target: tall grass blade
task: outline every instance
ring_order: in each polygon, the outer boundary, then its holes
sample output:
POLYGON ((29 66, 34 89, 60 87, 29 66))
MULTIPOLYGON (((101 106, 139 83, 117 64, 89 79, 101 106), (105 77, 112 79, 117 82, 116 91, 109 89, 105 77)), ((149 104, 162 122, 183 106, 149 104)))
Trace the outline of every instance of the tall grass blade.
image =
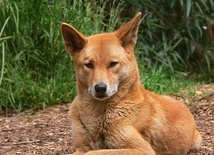
POLYGON ((5 49, 4 40, 11 38, 9 37, 1 38, 2 35, 7 24, 9 20, 9 16, 4 23, 2 29, 1 27, 0 36, 0 42, 2 38, 3 42, 0 44, 2 47, 2 65, 1 70, 0 83, 0 87, 1 87, 4 74, 5 60, 5 49))
POLYGON ((186 6, 186 17, 190 17, 189 16, 191 9, 192 4, 192 0, 187 0, 186 3, 187 3, 186 6))
POLYGON ((2 28, 1 27, 0 36, 1 37, 6 25, 7 25, 8 22, 10 18, 9 16, 5 21, 2 28))
POLYGON ((4 41, 1 46, 2 46, 2 65, 1 70, 0 83, 0 89, 1 87, 4 74, 5 58, 5 50, 4 41))
POLYGON ((204 54, 204 58, 205 58, 207 64, 208 72, 212 71, 211 70, 210 65, 210 58, 209 60, 208 55, 204 54))

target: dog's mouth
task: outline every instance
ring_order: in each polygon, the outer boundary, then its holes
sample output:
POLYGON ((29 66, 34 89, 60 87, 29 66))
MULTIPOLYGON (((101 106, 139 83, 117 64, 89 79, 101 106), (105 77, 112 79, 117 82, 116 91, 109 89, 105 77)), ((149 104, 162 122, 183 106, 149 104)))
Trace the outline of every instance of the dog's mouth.
POLYGON ((107 99, 108 98, 110 97, 106 95, 100 95, 98 94, 93 97, 96 99, 102 101, 107 99))

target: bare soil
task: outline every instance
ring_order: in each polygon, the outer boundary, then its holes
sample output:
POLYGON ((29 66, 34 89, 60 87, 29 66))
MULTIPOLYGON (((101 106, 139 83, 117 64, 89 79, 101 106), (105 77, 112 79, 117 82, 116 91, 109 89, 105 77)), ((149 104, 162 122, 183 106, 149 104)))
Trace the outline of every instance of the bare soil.
MULTIPOLYGON (((58 105, 42 110, 38 111, 34 110, 30 110, 17 115, 13 114, 10 117, 0 116, 0 155, 60 155, 69 154, 73 152, 72 141, 72 130, 70 126, 69 111, 69 103, 64 105, 58 105)), ((214 90, 214 84, 208 85, 202 85, 195 90, 193 95, 186 101, 183 96, 175 95, 171 95, 188 103, 195 103, 189 107, 194 116, 196 120, 197 126, 203 137, 203 146, 199 151, 195 152, 190 152, 189 155, 214 155, 214 90)))

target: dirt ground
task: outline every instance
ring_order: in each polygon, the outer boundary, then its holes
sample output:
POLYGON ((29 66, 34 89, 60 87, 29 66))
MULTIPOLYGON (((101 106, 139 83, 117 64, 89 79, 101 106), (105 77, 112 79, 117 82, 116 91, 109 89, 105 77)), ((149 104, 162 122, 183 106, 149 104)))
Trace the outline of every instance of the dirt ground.
MULTIPOLYGON (((72 143, 72 130, 70 126, 70 122, 68 112, 70 111, 68 110, 70 103, 65 105, 59 105, 42 110, 38 111, 32 110, 21 113, 17 115, 13 113, 10 117, 0 116, 0 155, 61 155, 68 154, 73 152, 72 143)), ((183 96, 176 95, 172 95, 172 96, 185 101, 187 103, 196 103, 190 106, 189 107, 194 116, 195 117, 198 129, 202 133, 203 139, 203 145, 201 149, 197 152, 192 152, 188 155, 214 155, 214 89, 214 84, 209 85, 202 85, 195 90, 193 94, 188 100, 184 100, 183 96)))

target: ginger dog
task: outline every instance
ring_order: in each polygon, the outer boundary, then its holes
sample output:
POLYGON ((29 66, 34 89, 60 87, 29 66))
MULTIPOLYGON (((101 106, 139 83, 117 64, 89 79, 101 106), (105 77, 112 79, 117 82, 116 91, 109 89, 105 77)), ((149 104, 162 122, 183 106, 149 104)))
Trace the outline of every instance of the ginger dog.
POLYGON ((77 90, 78 94, 72 103, 70 108, 71 116, 73 143, 75 151, 73 154, 78 155, 86 154, 87 155, 179 155, 183 155, 187 153, 192 149, 196 149, 200 148, 202 139, 200 134, 197 130, 194 118, 186 106, 182 103, 170 97, 159 95, 144 89, 141 83, 138 69, 133 50, 137 40, 137 34, 140 21, 141 13, 138 13, 133 19, 112 33, 105 33, 94 35, 87 37, 82 34, 69 24, 63 23, 61 27, 64 42, 67 50, 71 55, 75 63, 76 70, 77 90))

